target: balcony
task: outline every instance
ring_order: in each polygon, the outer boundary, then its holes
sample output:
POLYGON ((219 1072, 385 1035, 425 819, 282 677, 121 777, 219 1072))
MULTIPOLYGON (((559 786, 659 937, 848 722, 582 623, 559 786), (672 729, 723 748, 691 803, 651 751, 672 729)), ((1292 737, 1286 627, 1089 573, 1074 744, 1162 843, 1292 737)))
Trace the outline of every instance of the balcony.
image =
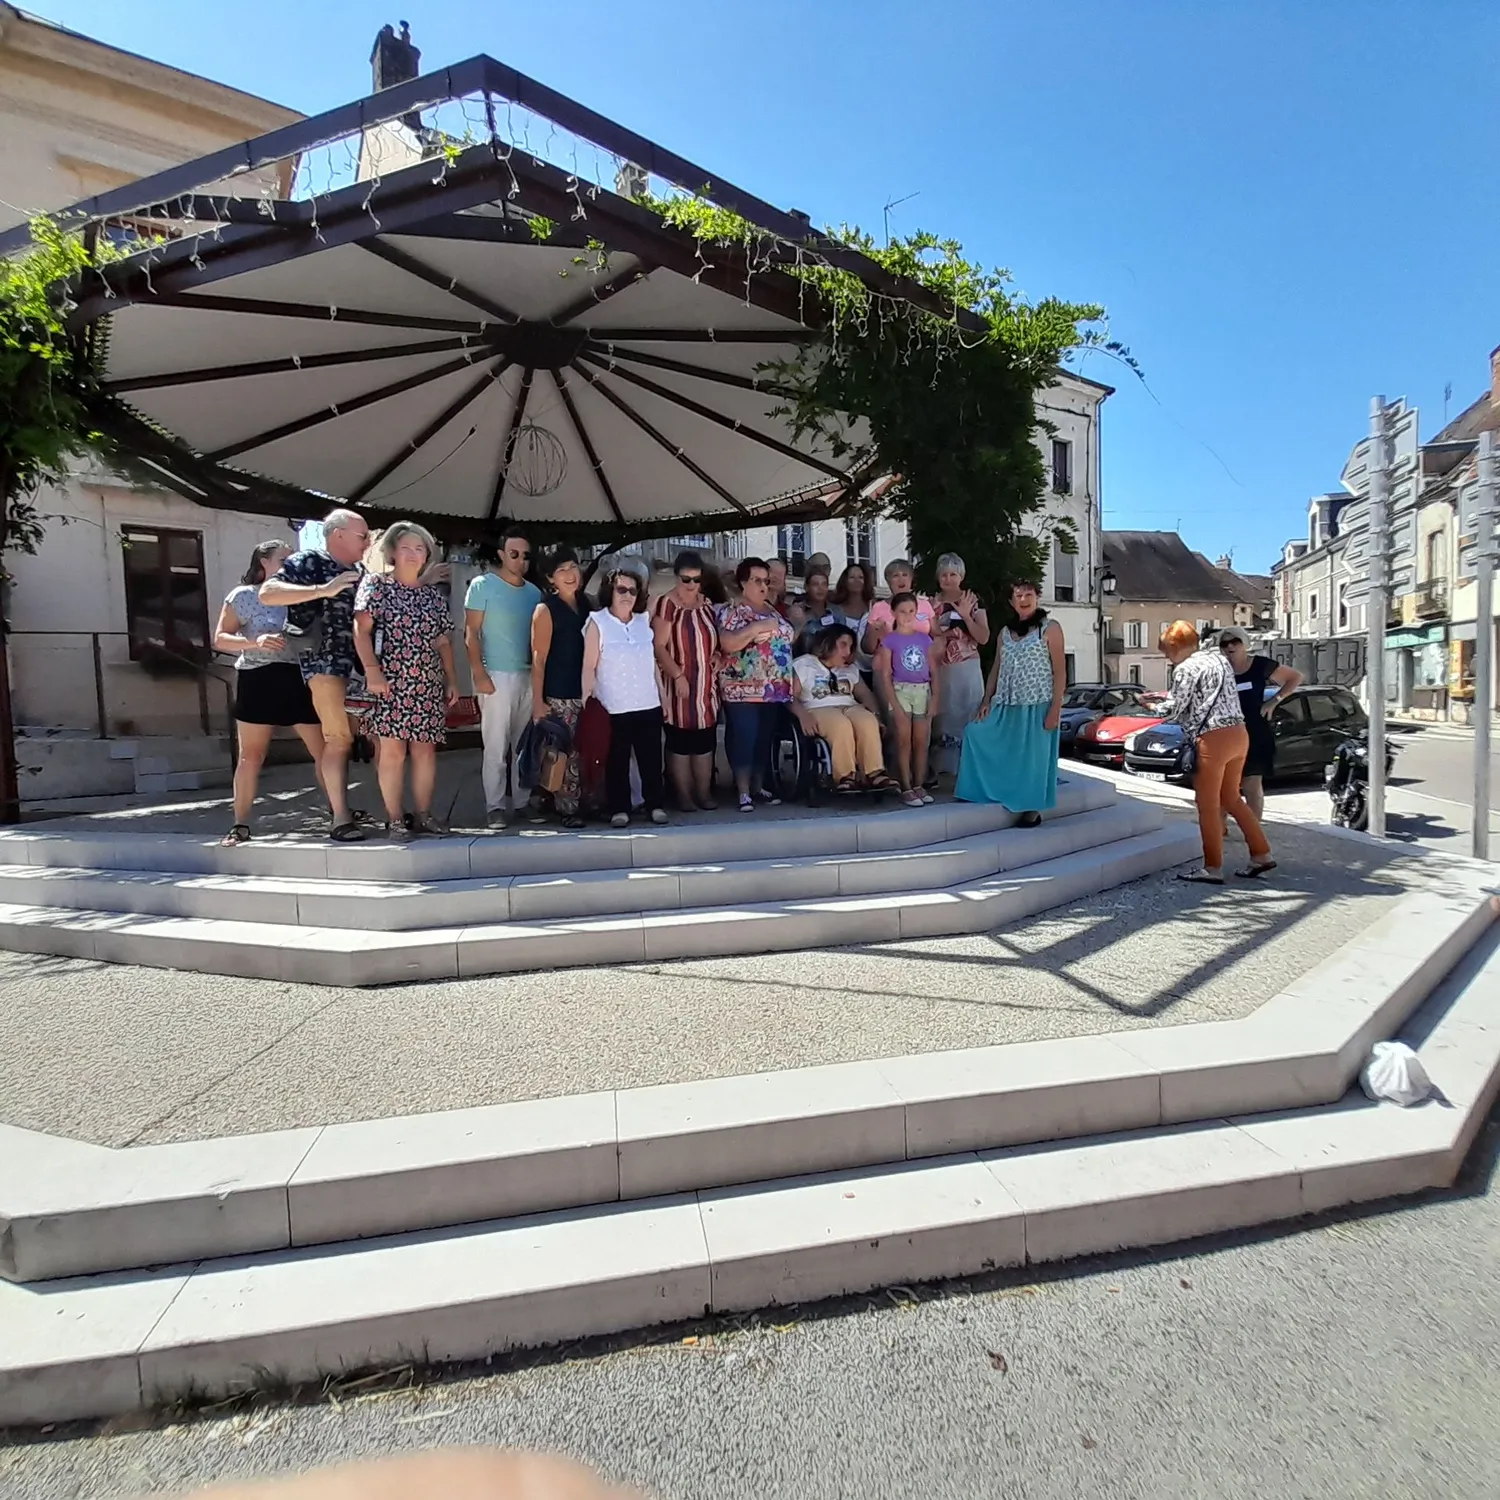
POLYGON ((1431 619, 1446 618, 1449 610, 1449 587, 1446 579, 1433 579, 1418 584, 1412 597, 1414 614, 1420 619, 1431 619))
POLYGON ((1115 635, 1105 635, 1103 642, 1103 652, 1105 656, 1117 656, 1123 654, 1126 649, 1124 637, 1115 635))

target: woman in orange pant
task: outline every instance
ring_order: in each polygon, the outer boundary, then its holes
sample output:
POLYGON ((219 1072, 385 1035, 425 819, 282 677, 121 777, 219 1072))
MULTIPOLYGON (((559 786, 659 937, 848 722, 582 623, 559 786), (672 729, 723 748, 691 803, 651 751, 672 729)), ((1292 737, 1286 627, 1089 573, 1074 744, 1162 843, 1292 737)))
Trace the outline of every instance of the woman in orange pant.
POLYGON ((1240 784, 1249 744, 1233 670, 1219 650, 1201 651, 1198 633, 1190 623, 1178 620, 1161 635, 1160 648, 1174 669, 1166 718, 1182 726, 1196 749, 1195 793, 1203 850, 1202 868, 1178 875, 1178 879, 1195 883, 1223 885, 1224 814, 1235 819, 1249 848, 1249 865, 1235 873, 1252 880, 1277 867, 1259 820, 1241 797, 1240 784))

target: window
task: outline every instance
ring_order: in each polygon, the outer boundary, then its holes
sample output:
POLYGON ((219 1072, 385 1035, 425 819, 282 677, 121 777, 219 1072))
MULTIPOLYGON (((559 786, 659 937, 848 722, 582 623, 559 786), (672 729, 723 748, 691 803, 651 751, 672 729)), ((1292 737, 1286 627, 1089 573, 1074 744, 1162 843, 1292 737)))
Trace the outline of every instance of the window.
POLYGON ((1061 538, 1053 537, 1053 597, 1058 602, 1072 602, 1075 597, 1075 573, 1076 553, 1064 551, 1061 538))
POLYGON ((1073 489, 1072 470, 1072 443, 1066 440, 1053 439, 1051 445, 1052 490, 1060 494, 1071 494, 1073 489))
POLYGON ((844 523, 847 560, 849 564, 858 564, 869 570, 877 569, 876 540, 876 521, 866 518, 846 517, 844 523))
POLYGON ((1307 698, 1302 697, 1292 697, 1277 707, 1272 723, 1274 734, 1279 737, 1298 734, 1306 732, 1308 720, 1307 698))
POLYGON ((1347 583, 1341 582, 1338 587, 1337 601, 1337 622, 1340 631, 1349 627, 1349 610, 1347 600, 1347 583))
POLYGON ((1425 544, 1425 581, 1436 581, 1445 580, 1447 576, 1447 559, 1446 534, 1441 531, 1434 531, 1427 536, 1425 544))
MULTIPOLYGON (((1143 621, 1127 621, 1126 626, 1126 649, 1136 650, 1143 649, 1143 621)), ((1135 676, 1132 680, 1139 681, 1139 677, 1135 676)))
POLYGON ((1210 622, 1205 619, 1200 619, 1195 622, 1195 627, 1201 640, 1206 639, 1210 631, 1210 622))
POLYGON ((1142 681, 1141 672, 1141 668, 1137 665, 1132 665, 1128 670, 1129 681, 1133 684, 1140 685, 1142 681))
POLYGON ((667 538, 665 544, 669 548, 679 550, 688 549, 702 551, 711 551, 714 544, 714 537, 707 533, 698 533, 694 534, 684 534, 667 538))
POLYGON ((1311 694, 1305 700, 1313 724, 1329 724, 1339 722, 1344 716, 1343 712, 1332 694, 1311 694))
POLYGON ((138 661, 154 647, 201 663, 208 659, 207 595, 201 533, 127 526, 121 532, 124 555, 126 608, 130 658, 138 661))
POLYGON ((1076 657, 1074 653, 1065 653, 1065 684, 1070 685, 1076 681, 1076 657))
POLYGON ((778 526, 776 545, 778 555, 786 560, 789 574, 800 577, 805 571, 806 560, 810 550, 810 526, 806 523, 778 526))
POLYGON ((1340 689, 1333 692, 1330 696, 1342 717, 1360 719, 1364 718, 1364 711, 1356 698, 1345 690, 1340 689))
POLYGON ((1318 597, 1316 593, 1309 594, 1308 613, 1309 620, 1316 620, 1318 613, 1318 597))

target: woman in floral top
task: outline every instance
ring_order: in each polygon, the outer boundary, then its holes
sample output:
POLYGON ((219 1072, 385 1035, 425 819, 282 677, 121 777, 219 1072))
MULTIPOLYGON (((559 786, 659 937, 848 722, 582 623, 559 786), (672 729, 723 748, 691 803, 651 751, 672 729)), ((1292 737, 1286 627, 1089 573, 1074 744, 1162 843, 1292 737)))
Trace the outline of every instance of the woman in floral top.
POLYGON ((1234 817, 1246 840, 1250 857, 1248 865, 1236 873, 1251 880, 1277 867, 1260 823, 1240 794, 1241 777, 1249 746, 1234 670, 1219 650, 1201 651, 1198 633, 1188 621, 1176 621, 1162 635, 1159 648, 1174 667, 1165 718, 1181 726, 1196 749, 1194 786, 1203 850, 1202 867, 1178 875, 1178 879, 1194 883, 1223 885, 1223 814, 1234 817))
POLYGON ((770 571, 762 558, 743 558, 735 572, 741 599, 718 610, 719 649, 721 654, 720 695, 725 710, 727 749, 739 796, 739 811, 751 812, 757 800, 772 803, 780 800, 763 786, 774 728, 792 698, 793 629, 770 602, 770 571))

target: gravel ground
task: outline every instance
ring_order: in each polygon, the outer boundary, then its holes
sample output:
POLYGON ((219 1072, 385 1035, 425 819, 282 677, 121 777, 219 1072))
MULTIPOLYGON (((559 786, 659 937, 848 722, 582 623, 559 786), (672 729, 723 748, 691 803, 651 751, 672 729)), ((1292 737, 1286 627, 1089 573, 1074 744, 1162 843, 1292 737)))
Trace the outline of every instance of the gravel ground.
POLYGON ((0 954, 0 1120, 110 1145, 171 1141, 895 1054, 1243 1016, 1381 917, 1402 892, 1440 877, 1443 860, 1283 826, 1275 832, 1282 867, 1270 881, 1213 891, 1155 876, 990 934, 857 948, 487 978, 368 990, 342 990, 13 954, 0 954))
POLYGON ((58 1433, 0 1451, 2 1500, 110 1500, 444 1444, 491 1443, 562 1451, 668 1500, 1027 1496, 1029 1500, 1354 1500, 1491 1500, 1500 1490, 1500 1385, 1493 1368, 1500 1337, 1500 1209, 1489 1188, 1500 1131, 1492 1116, 1456 1189, 1389 1209, 1053 1268, 1031 1285, 1016 1275, 776 1313, 777 1324, 750 1319, 527 1359, 487 1372, 384 1393, 345 1391, 300 1405, 259 1404, 140 1430, 123 1421, 92 1435, 58 1433))

